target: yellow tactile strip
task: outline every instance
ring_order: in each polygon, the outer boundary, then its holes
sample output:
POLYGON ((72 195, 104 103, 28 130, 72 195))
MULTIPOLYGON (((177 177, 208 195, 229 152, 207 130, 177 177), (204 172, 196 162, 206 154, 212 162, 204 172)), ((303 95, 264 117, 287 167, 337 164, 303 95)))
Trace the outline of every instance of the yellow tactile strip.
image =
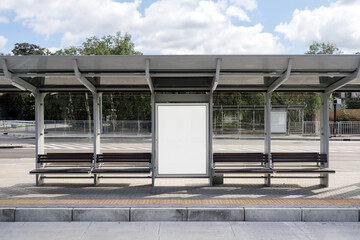
POLYGON ((186 205, 202 205, 200 204, 209 205, 213 204, 216 205, 232 205, 257 204, 261 205, 270 204, 279 205, 283 204, 288 205, 292 204, 297 205, 314 205, 318 204, 320 205, 324 204, 345 205, 355 205, 360 204, 360 199, 0 199, 0 204, 3 205, 30 205, 34 204, 40 205, 44 204, 75 205, 88 205, 92 204, 111 205, 118 205, 122 204, 135 205, 147 205, 145 204, 168 205, 172 204, 175 205, 179 204, 186 205))

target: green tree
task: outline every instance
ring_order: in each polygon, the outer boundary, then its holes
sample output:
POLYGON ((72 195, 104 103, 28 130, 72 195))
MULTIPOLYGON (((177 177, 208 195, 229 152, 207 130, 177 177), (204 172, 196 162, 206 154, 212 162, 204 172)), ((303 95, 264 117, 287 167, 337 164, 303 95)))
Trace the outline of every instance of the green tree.
POLYGON ((336 44, 331 43, 329 42, 325 42, 319 43, 314 41, 309 47, 309 50, 304 53, 309 55, 314 54, 340 54, 342 53, 336 45, 336 44))
POLYGON ((49 50, 45 48, 41 48, 40 46, 34 44, 26 43, 16 43, 14 48, 12 51, 13 54, 16 55, 22 56, 27 55, 50 55, 50 51, 49 50))
POLYGON ((131 35, 126 32, 123 37, 119 31, 114 35, 106 35, 100 38, 96 36, 91 37, 86 39, 82 44, 82 45, 77 47, 73 46, 60 50, 55 53, 57 55, 142 55, 142 53, 138 51, 135 51, 135 44, 131 40, 131 35))

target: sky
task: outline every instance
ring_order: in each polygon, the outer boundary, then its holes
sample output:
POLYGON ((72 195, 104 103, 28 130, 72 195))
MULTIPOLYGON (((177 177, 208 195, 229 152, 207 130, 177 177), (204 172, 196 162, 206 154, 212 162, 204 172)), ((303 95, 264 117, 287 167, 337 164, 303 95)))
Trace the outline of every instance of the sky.
POLYGON ((94 36, 113 35, 118 31, 131 34, 135 45, 135 49, 146 54, 302 54, 308 50, 310 44, 314 42, 330 42, 336 44, 343 53, 353 54, 360 51, 360 0, 75 0, 0 0, 0 52, 6 54, 10 53, 15 43, 28 42, 54 51, 71 46, 79 46, 88 37, 94 36))

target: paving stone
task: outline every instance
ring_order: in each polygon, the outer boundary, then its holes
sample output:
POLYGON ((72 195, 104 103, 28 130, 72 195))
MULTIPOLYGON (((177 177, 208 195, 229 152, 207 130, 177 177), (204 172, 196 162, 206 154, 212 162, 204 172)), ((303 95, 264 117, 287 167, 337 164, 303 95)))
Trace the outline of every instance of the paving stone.
POLYGON ((92 221, 96 222, 105 221, 129 221, 129 213, 130 209, 128 208, 74 208, 73 211, 73 221, 92 221))
POLYGON ((188 208, 188 221, 244 221, 244 208, 188 208))
POLYGON ((15 219, 15 209, 5 208, 0 208, 0 222, 13 222, 15 219))
POLYGON ((41 222, 56 221, 60 222, 65 221, 72 221, 72 209, 70 208, 17 208, 15 211, 15 221, 32 222, 41 222))
POLYGON ((359 220, 359 210, 356 208, 302 208, 302 221, 311 222, 311 221, 318 222, 358 222, 359 220))
POLYGON ((260 221, 264 222, 267 221, 280 222, 301 221, 301 209, 299 208, 245 208, 245 221, 260 221))
POLYGON ((131 208, 130 211, 130 221, 187 221, 187 209, 185 208, 131 208))

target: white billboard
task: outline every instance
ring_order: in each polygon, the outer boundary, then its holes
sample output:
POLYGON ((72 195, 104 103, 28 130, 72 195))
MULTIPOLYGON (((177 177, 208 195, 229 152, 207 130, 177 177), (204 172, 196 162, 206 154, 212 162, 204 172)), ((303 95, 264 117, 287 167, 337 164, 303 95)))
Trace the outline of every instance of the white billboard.
POLYGON ((287 131, 287 112, 285 111, 272 111, 271 114, 271 132, 274 133, 286 133, 287 131))
POLYGON ((173 175, 176 176, 206 175, 208 166, 208 104, 157 104, 157 116, 156 120, 157 132, 157 174, 169 176, 173 175))

